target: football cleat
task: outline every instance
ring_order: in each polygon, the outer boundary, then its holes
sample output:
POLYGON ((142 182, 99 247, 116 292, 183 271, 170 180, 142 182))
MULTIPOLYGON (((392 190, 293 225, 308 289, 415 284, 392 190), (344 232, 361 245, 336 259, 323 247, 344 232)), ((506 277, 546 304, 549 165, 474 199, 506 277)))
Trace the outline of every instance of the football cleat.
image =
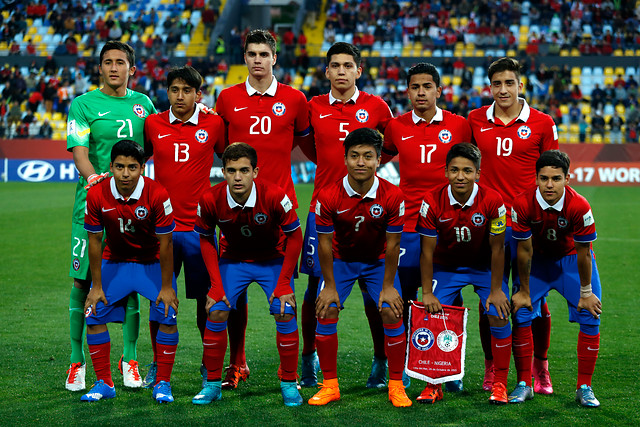
POLYGON ((281 391, 285 406, 293 407, 302 405, 303 400, 298 390, 297 382, 289 382, 281 381, 280 385, 281 387, 281 391))
POLYGON ((532 387, 526 385, 525 381, 520 381, 512 392, 508 396, 509 403, 523 403, 527 400, 530 400, 534 398, 534 393, 532 387))
POLYGON ((388 389, 388 393, 389 399, 395 407, 407 407, 412 406, 412 402, 406 394, 405 388, 401 380, 389 380, 388 389))
POLYGON ((115 397, 116 395, 115 387, 111 387, 104 383, 104 380, 97 380, 93 385, 90 391, 86 394, 81 397, 81 401, 94 402, 103 399, 110 399, 115 397))
POLYGON ((170 403, 174 401, 171 388, 171 384, 166 381, 160 381, 153 387, 153 398, 159 403, 170 403))
POLYGON ((410 387, 411 383, 411 378, 403 369, 402 381, 403 385, 405 388, 406 389, 410 387))
POLYGON ((445 382, 445 390, 449 392, 459 392, 463 391, 463 381, 461 380, 455 380, 451 381, 445 382))
POLYGON ((86 368, 86 364, 78 362, 76 363, 72 363, 67 371, 68 376, 65 385, 65 389, 72 391, 78 391, 82 390, 86 388, 85 382, 86 368))
POLYGON ((483 383, 482 388, 486 391, 491 391, 492 389, 494 378, 494 363, 493 359, 489 360, 485 359, 485 370, 483 383))
POLYGON ((384 388, 387 384, 387 376, 388 360, 374 356, 371 368, 371 372, 366 384, 366 388, 384 388))
POLYGON ((222 384, 222 389, 229 390, 236 389, 240 380, 245 381, 249 378, 250 371, 247 365, 243 367, 239 367, 236 365, 232 364, 225 368, 226 374, 224 379, 221 384, 222 384))
POLYGON ((534 384, 534 392, 540 394, 553 394, 553 388, 548 368, 548 359, 542 360, 534 357, 532 363, 532 375, 534 384))
POLYGON ((507 392, 506 387, 503 383, 494 382, 492 386, 491 395, 488 401, 492 404, 500 405, 507 404, 508 400, 507 392))
MULTIPOLYGON (((282 381, 282 368, 280 364, 277 371, 277 376, 280 381, 282 381)), ((296 372, 296 379, 295 381, 297 390, 301 390, 301 386, 298 381, 298 376, 296 372)))
POLYGON ((337 378, 333 378, 335 379, 324 380, 324 383, 320 383, 321 389, 307 402, 311 405, 316 406, 321 406, 340 399, 340 392, 337 378))
POLYGON ((208 381, 201 391, 197 395, 192 398, 192 403, 198 405, 203 405, 208 404, 212 402, 221 400, 221 381, 220 380, 216 381, 208 381))
POLYGON ((157 364, 156 362, 152 362, 151 364, 146 365, 149 369, 142 383, 142 387, 147 388, 154 388, 156 381, 157 368, 157 364))
POLYGON ((443 399, 443 394, 442 389, 440 384, 436 385, 437 384, 427 384, 427 385, 420 395, 417 398, 418 403, 431 404, 443 399))
POLYGON ((304 387, 314 387, 318 385, 317 378, 317 373, 320 369, 319 361, 316 350, 314 352, 308 355, 302 355, 301 374, 300 385, 304 387))
POLYGON ((134 360, 130 360, 129 362, 123 362, 123 356, 121 356, 118 366, 120 371, 123 376, 123 383, 125 387, 134 388, 138 388, 142 387, 142 379, 140 375, 139 370, 138 362, 134 360))
POLYGON ((202 388, 204 388, 206 386, 208 374, 206 367, 205 368, 204 364, 201 364, 200 368, 200 372, 202 379, 202 388))
POLYGON ((584 384, 580 386, 580 388, 576 390, 576 402, 578 402, 584 407, 599 407, 600 403, 595 396, 591 387, 584 384))

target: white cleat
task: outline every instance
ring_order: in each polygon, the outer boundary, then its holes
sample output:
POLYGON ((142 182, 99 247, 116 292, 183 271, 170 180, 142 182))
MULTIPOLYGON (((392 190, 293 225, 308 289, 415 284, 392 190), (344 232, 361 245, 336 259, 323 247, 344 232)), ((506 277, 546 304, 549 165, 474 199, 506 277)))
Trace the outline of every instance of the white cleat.
POLYGON ((85 379, 86 369, 86 364, 78 362, 79 363, 72 363, 67 371, 68 376, 65 385, 65 389, 72 391, 78 391, 86 389, 85 379))
POLYGON ((138 388, 142 387, 142 379, 139 370, 138 362, 134 360, 131 360, 128 362, 121 361, 121 371, 123 375, 123 383, 125 387, 134 388, 138 388))

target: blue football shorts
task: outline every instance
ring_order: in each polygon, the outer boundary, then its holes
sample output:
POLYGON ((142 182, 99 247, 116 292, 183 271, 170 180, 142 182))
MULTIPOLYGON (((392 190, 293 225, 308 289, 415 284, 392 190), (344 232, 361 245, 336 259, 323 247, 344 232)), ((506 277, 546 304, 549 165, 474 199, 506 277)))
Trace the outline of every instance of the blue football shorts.
POLYGON ((200 235, 194 231, 177 232, 173 231, 174 272, 175 276, 178 277, 184 264, 184 273, 186 294, 186 298, 191 299, 205 298, 210 286, 210 280, 209 275, 202 257, 200 245, 200 235))

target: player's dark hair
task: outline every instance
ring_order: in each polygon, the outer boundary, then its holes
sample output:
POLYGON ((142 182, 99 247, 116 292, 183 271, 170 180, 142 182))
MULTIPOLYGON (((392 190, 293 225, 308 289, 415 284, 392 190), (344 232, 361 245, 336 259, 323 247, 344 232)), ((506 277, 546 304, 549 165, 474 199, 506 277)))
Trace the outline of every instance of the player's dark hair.
POLYGON ((111 40, 106 42, 100 52, 100 64, 102 64, 103 58, 106 52, 110 50, 119 50, 123 52, 127 55, 127 59, 129 63, 129 68, 136 66, 135 57, 135 53, 132 47, 125 43, 115 40, 111 40))
POLYGON ((354 146, 361 145, 366 145, 373 146, 376 152, 378 157, 380 157, 383 143, 382 135, 377 130, 368 128, 359 128, 349 133, 343 143, 345 150, 345 156, 347 156, 349 149, 354 146))
POLYGON ((111 162, 113 163, 118 156, 133 157, 141 166, 145 164, 145 155, 143 147, 134 141, 130 140, 121 140, 115 144, 112 148, 111 153, 111 162))
POLYGON ((540 170, 545 167, 561 168, 565 176, 569 173, 570 165, 570 159, 568 155, 564 152, 557 150, 549 150, 542 153, 536 163, 536 173, 539 173, 540 170))
POLYGON ((193 88, 196 92, 200 90, 202 83, 203 79, 199 72, 190 66, 184 66, 182 67, 172 68, 167 75, 167 88, 169 88, 176 79, 183 80, 188 86, 193 88))
POLYGON ((226 147, 223 153, 222 158, 223 167, 225 167, 229 161, 235 161, 241 158, 245 157, 249 159, 252 167, 256 169, 258 159, 256 150, 248 144, 243 142, 235 142, 226 147))
POLYGON ((517 79, 520 80, 521 72, 521 65, 516 59, 507 57, 503 57, 493 62, 489 67, 487 72, 490 83, 495 72, 496 73, 507 71, 511 71, 515 73, 517 79))
POLYGON ((407 75, 407 86, 409 86, 412 75, 423 74, 427 74, 431 75, 436 85, 436 87, 440 87, 440 77, 439 73, 437 69, 433 64, 429 63, 419 63, 409 68, 407 75))
POLYGON ((273 54, 276 55, 276 41, 272 34, 268 31, 263 29, 257 29, 253 30, 246 36, 244 48, 244 53, 246 53, 249 44, 267 44, 270 48, 273 54))
POLYGON ((351 56, 356 64, 357 68, 361 66, 361 55, 359 49, 355 46, 349 43, 343 42, 336 42, 331 46, 326 55, 327 65, 331 62, 331 56, 339 54, 345 54, 351 56))
POLYGON ((453 145, 447 154, 446 159, 446 166, 448 167, 450 163, 454 158, 459 157, 465 158, 471 161, 474 165, 477 170, 481 169, 480 168, 481 160, 481 153, 479 149, 474 145, 469 143, 460 143, 453 145))

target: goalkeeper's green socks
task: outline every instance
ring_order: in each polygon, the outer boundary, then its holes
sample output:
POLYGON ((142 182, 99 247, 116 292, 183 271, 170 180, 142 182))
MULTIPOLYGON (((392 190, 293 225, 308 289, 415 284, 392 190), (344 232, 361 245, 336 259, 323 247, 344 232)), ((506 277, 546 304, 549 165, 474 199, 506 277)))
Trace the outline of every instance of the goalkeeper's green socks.
POLYGON ((89 291, 78 288, 73 286, 71 291, 69 303, 70 332, 71 352, 70 363, 85 363, 85 357, 83 349, 84 339, 86 327, 85 320, 84 309, 85 301, 89 291))

